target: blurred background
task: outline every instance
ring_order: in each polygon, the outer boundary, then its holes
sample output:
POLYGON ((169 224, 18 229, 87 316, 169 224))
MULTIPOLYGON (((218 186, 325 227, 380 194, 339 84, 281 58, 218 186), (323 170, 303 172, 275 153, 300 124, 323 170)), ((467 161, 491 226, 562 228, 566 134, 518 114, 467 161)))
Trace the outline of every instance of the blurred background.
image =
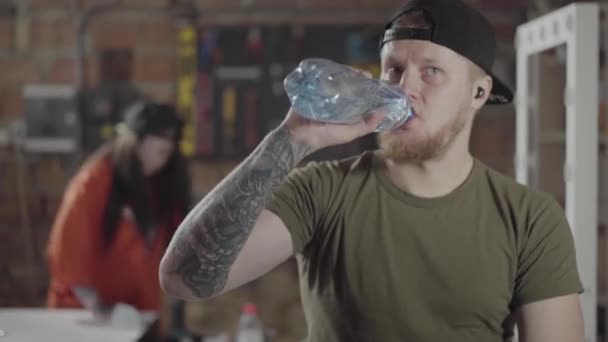
MULTIPOLYGON (((283 78, 305 57, 323 57, 371 71, 376 77, 379 71, 378 42, 385 21, 403 1, 397 0, 83 0, 0 0, 0 308, 43 308, 50 278, 44 254, 51 227, 67 183, 88 155, 112 137, 126 107, 140 98, 173 104, 186 122, 180 147, 188 161, 194 198, 199 200, 240 162, 283 117, 290 106, 283 89, 283 78)), ((292 260, 255 282, 212 301, 176 306, 167 299, 161 316, 168 329, 181 329, 192 335, 212 335, 232 330, 239 318, 243 302, 256 302, 264 325, 275 332, 273 341, 297 341, 306 336, 306 327, 299 300, 297 271, 292 260)), ((498 42, 495 72, 511 85, 515 84, 515 31, 518 25, 572 2, 553 0, 470 0, 495 26, 498 42)), ((471 146, 474 156, 507 175, 514 176, 515 128, 515 107, 511 106, 485 108, 476 120, 471 146)), ((542 84, 535 98, 543 109, 544 125, 564 129, 563 102, 554 100, 564 96, 565 62, 558 48, 540 55, 536 60, 542 84)), ((560 166, 564 158, 562 151, 548 148, 537 186, 552 193, 563 203, 564 189, 560 166)), ((375 147, 373 135, 352 143, 319 152, 312 159, 337 158, 375 147)), ((598 286, 601 296, 605 288, 604 226, 601 221, 598 233, 598 286)), ((605 73, 603 52, 600 59, 600 131, 605 128, 605 73)), ((600 300, 598 332, 603 337, 603 304, 600 300)), ((602 30, 608 24, 602 14, 602 30)))

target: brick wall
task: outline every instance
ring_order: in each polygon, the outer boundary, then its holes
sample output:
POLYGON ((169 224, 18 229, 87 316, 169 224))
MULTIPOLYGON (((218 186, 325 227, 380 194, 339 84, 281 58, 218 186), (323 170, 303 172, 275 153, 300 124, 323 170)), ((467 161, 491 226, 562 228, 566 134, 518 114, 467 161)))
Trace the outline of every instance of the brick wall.
MULTIPOLYGON (((39 157, 26 160, 24 176, 28 187, 27 210, 33 234, 29 235, 21 228, 14 156, 10 150, 0 149, 0 240, 3 246, 0 251, 0 306, 43 305, 47 277, 43 254, 49 226, 61 197, 63 186, 76 166, 61 158, 39 157), (35 264, 32 270, 25 248, 27 241, 33 241, 35 264)), ((28 83, 56 83, 73 84, 75 80, 75 26, 78 15, 95 4, 107 2, 102 0, 20 0, 19 18, 0 18, 0 126, 23 116, 22 87, 28 83)), ((98 84, 104 75, 100 75, 100 53, 109 49, 130 49, 133 59, 129 77, 136 88, 153 99, 161 101, 175 101, 175 61, 176 25, 174 18, 161 10, 179 0, 124 0, 123 4, 131 9, 104 13, 94 19, 86 33, 86 74, 90 85, 98 84)), ((233 327, 242 301, 252 299, 260 303, 264 321, 276 330, 280 341, 295 341, 305 333, 293 264, 287 263, 251 285, 208 304, 188 305, 188 326, 203 333, 233 327)), ((350 0, 331 1, 311 0, 223 0, 203 1, 196 1, 206 19, 227 22, 251 21, 254 12, 262 14, 257 17, 275 21, 294 20, 293 16, 283 18, 263 15, 267 9, 340 10, 359 10, 360 18, 371 21, 384 19, 401 0, 360 0, 354 3, 350 0), (248 8, 239 12, 229 10, 248 8)), ((477 119, 472 140, 473 153, 502 172, 512 173, 514 123, 513 108, 484 111, 477 119)), ((236 165, 238 161, 212 163, 193 162, 192 167, 194 193, 205 194, 236 165)), ((503 6, 502 13, 487 7, 489 2, 476 1, 492 16, 506 53, 512 53, 513 23, 519 13, 510 5, 515 1, 492 1, 503 6)), ((336 18, 335 13, 326 20, 345 21, 353 19, 336 18)), ((312 20, 310 16, 301 20, 312 20)))
MULTIPOLYGON (((60 200, 65 183, 76 166, 67 158, 29 155, 24 161, 22 174, 27 193, 26 198, 18 192, 16 177, 18 171, 14 151, 0 146, 0 235, 3 246, 0 251, 0 277, 3 281, 0 287, 0 306, 11 305, 42 305, 46 288, 46 269, 43 258, 44 248, 50 224, 60 200), (31 235, 24 234, 20 202, 21 197, 27 204, 27 218, 32 229, 31 235), (28 241, 33 241, 35 261, 33 266, 24 250, 28 241)), ((0 128, 23 116, 24 106, 22 93, 24 85, 31 83, 75 84, 76 67, 75 50, 77 17, 86 9, 102 1, 46 0, 15 1, 18 15, 14 17, 0 17, 0 128)), ((94 86, 100 82, 100 54, 109 49, 128 49, 132 52, 131 81, 135 87, 150 98, 160 101, 175 101, 175 19, 160 10, 168 1, 134 1, 135 5, 146 5, 153 9, 149 12, 131 11, 116 11, 103 13, 93 19, 85 35, 86 49, 86 72, 88 84, 94 86)))
MULTIPOLYGON (((0 79, 1 99, 0 120, 20 116, 22 112, 20 95, 23 84, 33 82, 63 83, 72 84, 75 80, 75 45, 76 39, 75 28, 77 16, 83 9, 59 6, 60 1, 34 1, 29 3, 29 10, 23 19, 0 19, 0 72, 4 76, 0 79)), ((170 15, 157 10, 143 14, 136 11, 113 11, 101 14, 93 19, 86 33, 85 38, 87 48, 86 69, 89 84, 94 85, 99 82, 99 53, 109 49, 130 49, 134 56, 132 79, 134 85, 145 93, 164 100, 173 100, 175 91, 174 83, 175 75, 175 22, 170 15)))

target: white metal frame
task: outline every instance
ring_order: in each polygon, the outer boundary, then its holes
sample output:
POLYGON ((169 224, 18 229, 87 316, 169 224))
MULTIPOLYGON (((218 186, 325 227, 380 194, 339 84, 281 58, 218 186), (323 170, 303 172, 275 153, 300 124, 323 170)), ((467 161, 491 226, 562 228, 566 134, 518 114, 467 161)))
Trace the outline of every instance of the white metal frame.
POLYGON ((549 49, 565 44, 567 49, 566 62, 566 85, 564 102, 566 109, 566 155, 564 169, 564 178, 566 189, 565 211, 575 238, 579 271, 584 288, 582 301, 585 324, 585 341, 595 342, 597 338, 597 320, 596 316, 597 300, 597 233, 598 141, 599 13, 598 3, 575 3, 533 20, 518 27, 516 35, 517 61, 516 132, 516 148, 515 165, 517 181, 527 185, 531 175, 529 170, 539 164, 535 156, 530 154, 529 128, 530 110, 535 102, 530 97, 528 85, 528 76, 532 71, 529 64, 529 57, 549 49))

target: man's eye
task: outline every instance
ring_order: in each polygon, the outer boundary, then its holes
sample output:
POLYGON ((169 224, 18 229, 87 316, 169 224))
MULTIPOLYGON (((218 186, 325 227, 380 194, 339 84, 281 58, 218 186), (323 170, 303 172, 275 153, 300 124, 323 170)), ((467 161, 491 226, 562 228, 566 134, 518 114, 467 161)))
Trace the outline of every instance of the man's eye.
POLYGON ((388 68, 386 73, 388 81, 396 81, 400 79, 401 71, 397 68, 393 67, 389 67, 391 68, 388 68))
POLYGON ((436 75, 440 73, 441 71, 442 70, 436 67, 429 67, 425 69, 425 74, 430 75, 436 75))

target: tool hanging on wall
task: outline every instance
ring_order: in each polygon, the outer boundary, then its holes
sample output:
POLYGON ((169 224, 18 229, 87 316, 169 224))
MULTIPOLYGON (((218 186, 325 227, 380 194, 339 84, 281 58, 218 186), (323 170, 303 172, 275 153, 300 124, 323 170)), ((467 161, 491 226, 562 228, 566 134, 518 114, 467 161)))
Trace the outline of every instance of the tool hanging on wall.
POLYGON ((237 88, 233 85, 228 85, 224 87, 222 98, 222 102, 223 144, 223 156, 234 156, 237 150, 236 135, 237 128, 236 127, 237 122, 236 118, 237 114, 237 88))
POLYGON ((185 19, 179 22, 178 28, 177 79, 177 109, 183 116, 184 121, 183 132, 183 137, 181 143, 181 149, 185 156, 191 157, 196 154, 197 117, 196 112, 196 104, 197 58, 197 31, 193 21, 185 19))
POLYGON ((221 53, 217 46, 217 35, 216 31, 212 29, 200 28, 198 32, 199 34, 198 70, 197 109, 197 133, 197 150, 199 155, 204 156, 212 156, 216 151, 216 146, 215 141, 216 137, 215 122, 214 117, 212 112, 214 104, 214 91, 215 83, 211 76, 214 65, 221 62, 221 53))
MULTIPOLYGON (((242 104, 243 120, 243 125, 244 145, 241 152, 248 153, 252 151, 258 143, 259 127, 258 123, 259 97, 259 90, 262 86, 261 80, 264 73, 262 73, 257 79, 251 80, 254 83, 245 86, 240 95, 242 104)), ((265 61, 265 37, 260 27, 255 26, 248 29, 245 47, 246 63, 254 65, 263 65, 265 61)))
POLYGON ((208 71, 201 71, 198 73, 197 110, 197 151, 199 155, 204 156, 212 155, 215 151, 215 137, 214 122, 212 114, 213 98, 213 82, 208 71))
POLYGON ((244 142, 246 153, 250 152, 258 145, 258 133, 259 129, 258 122, 258 94, 255 87, 246 88, 243 93, 243 98, 244 130, 244 142))

